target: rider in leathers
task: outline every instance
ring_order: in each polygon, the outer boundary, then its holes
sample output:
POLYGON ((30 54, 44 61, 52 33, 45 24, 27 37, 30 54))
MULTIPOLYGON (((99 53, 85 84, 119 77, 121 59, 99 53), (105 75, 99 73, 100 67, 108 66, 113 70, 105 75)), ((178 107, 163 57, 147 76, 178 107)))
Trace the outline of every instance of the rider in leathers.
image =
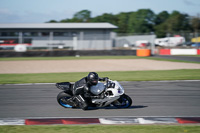
MULTIPOLYGON (((90 87, 93 85, 97 85, 98 81, 104 81, 108 79, 107 77, 105 78, 99 78, 98 74, 95 72, 90 72, 87 77, 85 77, 76 82, 75 83, 73 88, 73 92, 74 98, 77 104, 79 104, 79 108, 80 107, 84 110, 86 110, 88 107, 88 101, 89 101, 91 97, 95 97, 91 94, 90 89, 90 87)), ((94 96, 97 98, 104 98, 101 96, 94 96)))

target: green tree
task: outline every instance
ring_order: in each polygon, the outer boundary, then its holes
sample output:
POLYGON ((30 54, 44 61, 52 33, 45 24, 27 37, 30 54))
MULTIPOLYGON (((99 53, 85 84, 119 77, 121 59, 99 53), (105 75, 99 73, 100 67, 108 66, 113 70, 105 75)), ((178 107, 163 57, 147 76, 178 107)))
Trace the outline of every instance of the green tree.
POLYGON ((130 13, 129 18, 130 16, 128 24, 128 32, 133 33, 148 33, 153 31, 153 28, 155 20, 155 15, 153 11, 149 9, 141 9, 136 12, 134 12, 130 13))
POLYGON ((155 32, 158 37, 165 37, 167 33, 173 33, 183 31, 192 31, 192 29, 195 31, 200 30, 200 17, 193 17, 191 20, 190 18, 187 14, 183 14, 177 11, 173 11, 171 14, 166 11, 163 11, 156 15, 152 10, 148 9, 141 9, 135 12, 122 12, 118 14, 114 15, 110 13, 105 13, 101 15, 92 18, 91 15, 91 11, 87 10, 83 10, 76 13, 74 15, 70 20, 70 18, 59 20, 61 21, 51 20, 48 22, 52 23, 59 22, 63 23, 72 22, 108 22, 117 26, 119 27, 113 31, 120 33, 146 33, 155 32))
POLYGON ((198 16, 192 18, 191 21, 191 26, 195 32, 199 32, 197 31, 200 30, 200 14, 196 15, 198 16))
POLYGON ((162 23, 158 25, 157 25, 154 27, 155 33, 156 34, 158 38, 166 37, 166 35, 168 31, 167 30, 166 31, 167 27, 166 23, 162 23))
POLYGON ((157 15, 156 16, 155 21, 155 25, 158 25, 166 21, 169 17, 169 13, 167 11, 163 11, 161 12, 157 15))
POLYGON ((117 24, 117 19, 116 15, 111 14, 107 13, 105 13, 101 15, 93 18, 91 21, 94 22, 108 22, 113 24, 117 24))
POLYGON ((161 12, 157 15, 156 15, 154 28, 155 32, 155 35, 156 33, 157 37, 162 38, 160 37, 165 37, 166 35, 166 31, 167 33, 166 28, 167 30, 167 24, 166 26, 165 22, 169 17, 170 15, 167 11, 163 11, 161 12))
POLYGON ((185 30, 186 30, 190 27, 189 24, 189 18, 187 14, 181 14, 181 13, 177 11, 173 11, 168 20, 165 22, 167 26, 167 31, 172 33, 175 32, 179 32, 185 30))
POLYGON ((57 21, 55 20, 51 20, 46 23, 57 23, 57 21))
POLYGON ((73 21, 84 22, 90 21, 89 20, 91 17, 91 11, 87 10, 83 10, 81 11, 80 11, 74 14, 73 21))
POLYGON ((169 16, 169 17, 162 22, 160 22, 160 24, 155 25, 154 30, 155 28, 155 32, 158 37, 162 37, 166 36, 167 33, 172 33, 170 34, 177 33, 178 33, 182 31, 186 31, 190 30, 189 20, 189 16, 186 14, 181 14, 181 13, 177 11, 173 11, 169 16))
POLYGON ((128 31, 128 25, 129 17, 130 13, 125 13, 124 12, 117 14, 116 17, 118 21, 117 22, 118 29, 116 31, 120 33, 127 33, 128 31))

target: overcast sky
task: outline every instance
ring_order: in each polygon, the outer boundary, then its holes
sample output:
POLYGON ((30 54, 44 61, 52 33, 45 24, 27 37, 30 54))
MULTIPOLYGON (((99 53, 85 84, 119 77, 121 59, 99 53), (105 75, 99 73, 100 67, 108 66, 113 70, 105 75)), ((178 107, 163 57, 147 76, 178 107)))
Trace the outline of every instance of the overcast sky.
POLYGON ((182 13, 186 13, 192 16, 196 16, 200 11, 200 0, 0 0, 0 23, 42 23, 53 19, 58 21, 62 19, 72 18, 75 13, 79 11, 87 9, 91 11, 93 17, 107 13, 117 14, 121 12, 125 12, 136 11, 139 9, 150 9, 156 14, 160 12, 165 10, 170 13, 174 10, 180 11, 182 13))

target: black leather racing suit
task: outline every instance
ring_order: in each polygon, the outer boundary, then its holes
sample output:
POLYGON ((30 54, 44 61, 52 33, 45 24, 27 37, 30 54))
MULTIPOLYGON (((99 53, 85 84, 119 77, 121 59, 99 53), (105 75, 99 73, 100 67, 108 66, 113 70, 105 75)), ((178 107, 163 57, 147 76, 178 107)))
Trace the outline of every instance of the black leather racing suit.
MULTIPOLYGON (((92 95, 90 91, 90 87, 93 86, 87 81, 87 77, 85 77, 79 80, 80 81, 75 82, 73 89, 73 94, 76 98, 77 97, 81 99, 76 102, 83 102, 84 106, 80 108, 84 109, 82 108, 86 108, 87 105, 88 107, 88 103, 92 95)), ((99 81, 104 81, 108 79, 109 78, 99 78, 99 81)))
POLYGON ((89 89, 87 89, 91 86, 88 82, 87 84, 87 77, 85 77, 79 80, 80 81, 75 82, 73 89, 73 95, 83 95, 84 93, 89 91, 89 89))

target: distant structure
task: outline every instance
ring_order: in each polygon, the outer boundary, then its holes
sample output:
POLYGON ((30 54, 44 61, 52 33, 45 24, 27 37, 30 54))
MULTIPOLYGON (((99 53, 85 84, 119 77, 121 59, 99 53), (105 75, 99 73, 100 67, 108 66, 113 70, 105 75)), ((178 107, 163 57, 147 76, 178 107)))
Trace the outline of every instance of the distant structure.
POLYGON ((3 48, 9 48, 13 47, 18 44, 25 44, 33 49, 41 49, 45 48, 52 49, 57 48, 61 49, 66 48, 77 50, 97 50, 108 49, 108 50, 112 49, 113 41, 113 39, 116 34, 113 33, 112 30, 118 28, 118 27, 112 24, 108 23, 52 23, 30 24, 24 24, 20 23, 22 24, 0 24, 0 47, 3 48))

